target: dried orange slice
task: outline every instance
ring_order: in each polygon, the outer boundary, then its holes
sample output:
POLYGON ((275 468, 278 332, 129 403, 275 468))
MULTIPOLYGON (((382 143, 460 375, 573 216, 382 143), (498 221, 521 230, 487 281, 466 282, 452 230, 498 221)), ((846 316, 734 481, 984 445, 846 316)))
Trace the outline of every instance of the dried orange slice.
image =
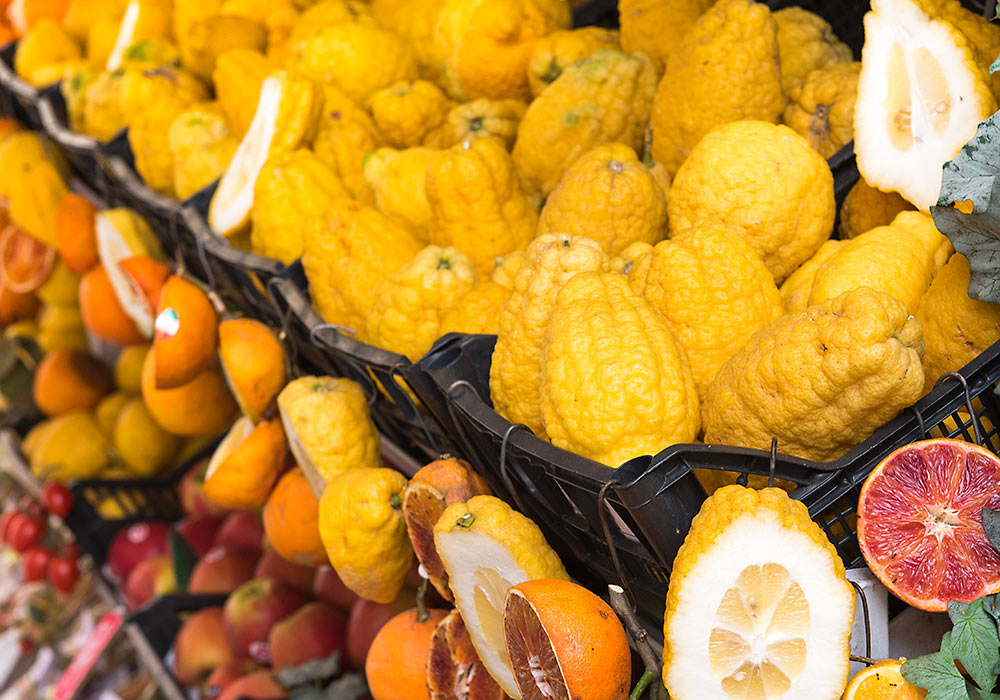
POLYGON ((949 601, 967 602, 1000 591, 1000 555, 989 542, 981 522, 981 508, 1000 509, 1000 458, 987 450, 963 441, 940 438, 913 443, 898 449, 883 459, 866 480, 859 499, 857 532, 860 548, 870 568, 890 591, 908 604, 926 611, 945 611, 949 601))
POLYGON ((13 224, 8 224, 0 235, 0 284, 9 290, 19 293, 29 293, 40 287, 50 274, 55 263, 56 253, 55 249, 45 245, 13 224))
POLYGON ((507 653, 522 700, 624 700, 629 694, 631 671, 630 651, 622 624, 608 604, 585 588, 571 582, 554 579, 540 579, 521 583, 509 589, 505 600, 503 626, 507 653))

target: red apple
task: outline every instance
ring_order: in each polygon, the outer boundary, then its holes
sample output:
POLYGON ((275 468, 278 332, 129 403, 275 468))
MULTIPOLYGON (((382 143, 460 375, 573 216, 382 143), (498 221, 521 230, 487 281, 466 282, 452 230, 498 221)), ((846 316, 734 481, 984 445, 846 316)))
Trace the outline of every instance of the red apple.
POLYGON ((273 578, 289 584, 308 594, 312 593, 315 574, 315 568, 291 562, 283 558, 275 549, 268 547, 262 553, 252 578, 273 578))
POLYGON ((209 500, 204 494, 204 482, 209 460, 205 458, 194 464, 185 474, 180 483, 180 494, 181 508, 186 515, 194 517, 223 517, 230 512, 209 500))
POLYGON ((270 651, 267 642, 271 627, 307 603, 309 598, 300 591, 286 583, 272 579, 253 579, 243 584, 230 595, 224 607, 227 638, 231 648, 237 656, 247 656, 263 664, 270 663, 270 651))
POLYGON ((227 644, 223 621, 223 609, 219 607, 209 607, 198 611, 185 621, 175 637, 174 646, 174 674, 180 682, 186 685, 193 685, 199 682, 217 667, 236 660, 227 644))
POLYGON ((202 699, 207 700, 212 700, 219 697, 228 686, 238 679, 261 669, 256 663, 249 659, 234 659, 217 666, 209 676, 203 685, 202 699))
POLYGON ((201 516, 192 516, 181 520, 174 525, 174 529, 185 539, 195 556, 200 558, 206 554, 212 547, 223 522, 221 518, 201 516))
POLYGON ((240 678, 228 685, 219 697, 219 700, 236 700, 240 698, 267 699, 288 697, 284 688, 277 684, 269 671, 261 670, 240 678))
POLYGON ((413 607, 415 594, 412 590, 404 588, 400 595, 392 603, 382 604, 359 598, 350 611, 347 624, 346 660, 351 669, 363 670, 369 649, 380 629, 396 615, 413 607))
POLYGON ((170 593, 176 592, 177 586, 172 560, 169 555, 160 555, 146 560, 137 565, 129 575, 124 588, 124 596, 126 604, 130 610, 136 610, 155 598, 170 593))
POLYGON ((229 593, 254 577, 254 570, 260 556, 258 552, 250 550, 230 549, 221 546, 217 546, 210 549, 194 566, 188 583, 188 593, 229 593))
POLYGON ((216 537, 214 544, 233 549, 247 549, 260 551, 263 545, 264 533, 260 515, 256 511, 242 510, 233 512, 226 517, 216 537))
POLYGON ((345 586, 334 568, 329 565, 322 565, 316 569, 312 590, 314 596, 318 599, 333 605, 346 613, 350 611, 355 602, 359 600, 359 596, 345 586))
POLYGON ((141 562, 168 552, 168 539, 171 525, 161 522, 140 522, 127 527, 119 531, 113 538, 108 550, 107 557, 108 566, 111 574, 120 581, 125 581, 133 569, 141 562))
POLYGON ((268 637, 272 660, 272 668, 277 672, 284 668, 295 667, 314 659, 325 659, 337 650, 343 650, 346 642, 346 620, 343 613, 327 603, 316 601, 302 607, 273 626, 268 637))

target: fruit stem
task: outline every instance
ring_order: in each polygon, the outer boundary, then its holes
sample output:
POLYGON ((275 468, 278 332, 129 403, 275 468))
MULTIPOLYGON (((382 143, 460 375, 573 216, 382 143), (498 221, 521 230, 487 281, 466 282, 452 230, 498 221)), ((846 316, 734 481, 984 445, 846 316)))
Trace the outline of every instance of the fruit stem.
POLYGON ((417 613, 417 622, 420 623, 427 621, 429 619, 430 615, 425 603, 425 599, 428 583, 428 578, 422 578, 418 588, 416 597, 417 613))
MULTIPOLYGON (((653 678, 658 677, 661 673, 661 666, 649 643, 647 632, 639 623, 622 587, 614 584, 608 584, 610 605, 623 623, 628 634, 632 639, 646 669, 643 675, 630 695, 630 700, 635 700, 642 694, 653 678)), ((650 691, 650 700, 656 700, 660 695, 661 683, 656 683, 650 691)))
POLYGON ((398 510, 402 507, 403 501, 399 494, 392 494, 390 498, 390 504, 393 509, 398 510))
POLYGON ((467 528, 471 527, 475 520, 475 514, 471 513, 467 513, 462 516, 456 521, 456 525, 460 527, 467 528))

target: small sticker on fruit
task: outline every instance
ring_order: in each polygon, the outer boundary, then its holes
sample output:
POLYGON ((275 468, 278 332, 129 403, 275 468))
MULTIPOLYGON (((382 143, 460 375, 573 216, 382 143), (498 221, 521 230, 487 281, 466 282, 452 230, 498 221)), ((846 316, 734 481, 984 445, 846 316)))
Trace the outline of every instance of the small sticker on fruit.
POLYGON ((172 308, 167 308, 158 315, 155 322, 155 335, 157 339, 167 339, 172 337, 177 334, 180 325, 179 316, 176 310, 172 308))

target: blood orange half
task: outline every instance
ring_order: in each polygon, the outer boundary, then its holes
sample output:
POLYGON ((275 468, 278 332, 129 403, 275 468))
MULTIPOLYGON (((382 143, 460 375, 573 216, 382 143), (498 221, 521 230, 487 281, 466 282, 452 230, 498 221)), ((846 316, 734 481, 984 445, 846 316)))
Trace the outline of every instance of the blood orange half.
POLYGON ((22 294, 31 292, 38 288, 49 277, 55 263, 56 250, 40 242, 13 224, 8 224, 0 234, 0 284, 11 290, 22 294))
POLYGON ((893 452, 880 463, 864 483, 859 500, 857 529, 860 548, 870 568, 888 589, 908 604, 926 611, 946 611, 948 601, 969 602, 979 597, 1000 591, 1000 554, 990 545, 981 522, 981 508, 1000 509, 1000 460, 993 453, 967 442, 943 438, 912 443, 893 452))

